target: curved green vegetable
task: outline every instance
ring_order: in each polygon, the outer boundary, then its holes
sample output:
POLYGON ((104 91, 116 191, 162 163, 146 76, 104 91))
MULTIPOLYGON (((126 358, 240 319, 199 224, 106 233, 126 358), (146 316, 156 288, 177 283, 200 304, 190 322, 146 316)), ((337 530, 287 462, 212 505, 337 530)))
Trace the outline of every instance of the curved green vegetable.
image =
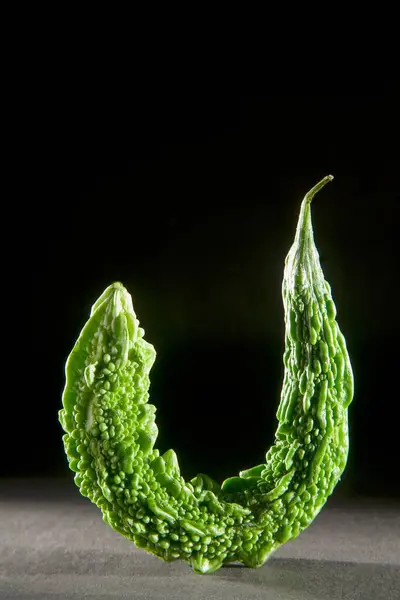
POLYGON ((140 547, 166 561, 185 559, 197 573, 211 573, 228 562, 239 561, 250 567, 260 567, 280 545, 294 538, 312 522, 337 484, 346 465, 349 444, 347 410, 353 396, 353 376, 345 341, 336 320, 336 311, 329 285, 324 279, 313 237, 310 209, 311 198, 333 177, 328 175, 306 195, 302 204, 294 243, 286 259, 283 284, 283 297, 286 323, 283 386, 277 414, 278 424, 274 443, 267 453, 265 463, 243 471, 219 484, 204 474, 199 474, 188 483, 182 478, 176 453, 171 449, 161 456, 154 446, 158 432, 155 420, 156 407, 148 403, 149 373, 155 359, 155 350, 144 338, 133 308, 130 295, 120 282, 110 285, 93 306, 90 316, 66 363, 66 381, 59 418, 65 433, 63 440, 69 463, 81 492, 100 508, 105 522, 140 547))

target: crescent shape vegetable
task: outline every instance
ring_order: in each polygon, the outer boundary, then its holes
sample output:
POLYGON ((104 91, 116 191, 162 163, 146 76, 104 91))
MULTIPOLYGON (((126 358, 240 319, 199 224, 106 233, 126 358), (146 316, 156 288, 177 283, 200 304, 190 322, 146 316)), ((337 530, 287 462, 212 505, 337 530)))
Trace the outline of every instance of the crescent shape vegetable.
POLYGON ((59 418, 65 433, 63 440, 70 467, 75 473, 75 481, 81 492, 101 509, 104 521, 139 547, 166 561, 182 559, 188 562, 196 573, 211 573, 227 563, 239 561, 249 567, 260 567, 279 546, 293 539, 313 521, 334 489, 346 465, 349 443, 347 409, 353 398, 353 375, 345 340, 336 320, 336 311, 329 284, 325 281, 314 242, 310 210, 311 199, 333 176, 327 176, 306 195, 302 203, 294 242, 286 258, 282 290, 285 316, 285 340, 283 388, 277 414, 278 424, 274 443, 266 454, 265 463, 243 471, 219 484, 203 473, 188 482, 181 476, 177 455, 170 449, 161 456, 154 446, 158 432, 155 417, 156 407, 148 403, 149 373, 156 356, 153 346, 144 339, 144 333, 134 312, 130 295, 120 282, 110 285, 93 306, 90 316, 66 362, 66 381, 59 418))

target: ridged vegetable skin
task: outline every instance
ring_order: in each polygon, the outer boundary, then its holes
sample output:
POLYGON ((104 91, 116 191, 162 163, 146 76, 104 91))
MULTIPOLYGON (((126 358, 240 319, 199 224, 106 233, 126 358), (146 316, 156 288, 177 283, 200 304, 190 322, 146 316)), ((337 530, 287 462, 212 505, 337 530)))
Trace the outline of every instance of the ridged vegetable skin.
POLYGON ((313 237, 310 203, 315 193, 333 178, 328 175, 306 195, 302 203, 295 239, 286 259, 282 291, 286 323, 283 388, 277 413, 278 425, 273 446, 267 452, 265 462, 224 481, 222 486, 202 473, 188 483, 182 478, 176 453, 171 449, 161 456, 154 446, 158 432, 155 417, 156 407, 148 403, 149 373, 156 356, 153 346, 144 340, 144 333, 134 312, 130 295, 120 282, 110 285, 93 306, 90 316, 66 362, 66 381, 59 418, 65 433, 63 440, 70 467, 75 473, 75 481, 81 492, 101 509, 105 522, 145 550, 166 561, 185 559, 196 573, 211 573, 227 563, 239 561, 250 567, 260 567, 279 546, 294 538, 312 522, 337 484, 346 465, 349 443, 347 409, 353 397, 353 375, 344 337, 339 328, 329 285, 324 279, 313 237))

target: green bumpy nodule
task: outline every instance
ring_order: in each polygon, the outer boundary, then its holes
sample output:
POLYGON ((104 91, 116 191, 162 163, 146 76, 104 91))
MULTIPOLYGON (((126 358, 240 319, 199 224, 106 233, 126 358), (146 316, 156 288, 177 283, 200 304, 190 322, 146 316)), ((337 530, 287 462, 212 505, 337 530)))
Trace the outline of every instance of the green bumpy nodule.
POLYGON ((155 420, 156 407, 148 403, 149 373, 155 359, 155 348, 146 341, 133 309, 131 296, 120 282, 110 285, 93 306, 90 317, 82 331, 66 363, 66 381, 59 418, 65 433, 63 440, 70 467, 75 473, 75 481, 81 492, 102 510, 104 521, 139 547, 166 561, 185 559, 196 573, 210 573, 227 563, 239 561, 250 567, 259 567, 281 545, 299 535, 315 518, 338 482, 346 464, 348 452, 348 432, 347 409, 353 397, 353 376, 345 341, 336 321, 336 312, 329 285, 324 279, 313 237, 310 210, 311 197, 333 177, 327 176, 310 191, 303 200, 294 243, 286 259, 282 292, 286 322, 283 389, 277 413, 278 425, 274 443, 267 453, 265 462, 219 484, 206 475, 200 473, 188 483, 182 478, 176 453, 170 449, 161 456, 154 446, 158 432, 155 420))

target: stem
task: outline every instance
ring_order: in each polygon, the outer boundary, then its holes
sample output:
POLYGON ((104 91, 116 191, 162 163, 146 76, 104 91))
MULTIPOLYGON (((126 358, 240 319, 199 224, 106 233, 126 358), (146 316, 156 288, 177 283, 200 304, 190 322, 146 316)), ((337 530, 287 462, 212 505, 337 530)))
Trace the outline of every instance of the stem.
POLYGON ((329 182, 333 180, 333 175, 327 175, 319 182, 308 192, 307 193, 303 201, 306 204, 310 204, 315 194, 321 189, 329 182))
POLYGON ((322 275, 317 253, 315 249, 313 238, 313 232, 311 218, 311 202, 316 193, 324 187, 329 182, 333 179, 333 175, 327 175, 320 181, 309 191, 305 195, 301 205, 294 242, 286 259, 285 276, 287 283, 291 282, 293 286, 304 284, 304 278, 308 279, 310 283, 313 281, 313 285, 319 287, 319 281, 322 275))
POLYGON ((298 244, 301 251, 303 250, 303 246, 306 238, 312 239, 312 228, 310 214, 310 205, 312 200, 316 193, 320 190, 329 182, 333 179, 333 175, 327 175, 310 190, 306 194, 302 202, 300 212, 296 233, 295 240, 298 244))

